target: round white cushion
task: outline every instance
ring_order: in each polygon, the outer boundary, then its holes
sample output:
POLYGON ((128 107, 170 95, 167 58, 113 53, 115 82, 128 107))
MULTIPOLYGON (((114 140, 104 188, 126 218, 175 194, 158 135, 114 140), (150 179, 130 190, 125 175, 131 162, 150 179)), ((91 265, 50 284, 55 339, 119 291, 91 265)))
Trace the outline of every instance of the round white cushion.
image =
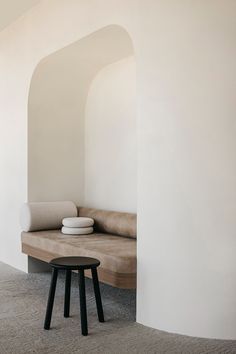
POLYGON ((93 233, 93 227, 89 227, 77 228, 73 227, 73 228, 63 226, 61 230, 61 231, 63 234, 74 235, 84 235, 93 233))
POLYGON ((94 221, 92 218, 84 217, 67 217, 62 220, 62 224, 66 227, 73 228, 81 228, 90 227, 94 225, 94 221))
POLYGON ((74 217, 78 215, 76 205, 71 201, 58 201, 56 202, 34 202, 26 203, 21 207, 20 221, 22 229, 26 232, 33 231, 46 230, 53 229, 57 229, 61 228, 62 224, 62 219, 66 217, 74 217))

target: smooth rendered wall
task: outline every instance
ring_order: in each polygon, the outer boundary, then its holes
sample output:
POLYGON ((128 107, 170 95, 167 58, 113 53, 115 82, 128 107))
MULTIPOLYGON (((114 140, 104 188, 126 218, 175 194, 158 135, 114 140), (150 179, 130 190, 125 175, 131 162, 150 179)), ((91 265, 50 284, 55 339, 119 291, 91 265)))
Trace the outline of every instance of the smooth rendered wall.
POLYGON ((30 81, 34 70, 39 61, 51 53, 107 25, 117 24, 125 28, 133 40, 137 65, 138 163, 138 258, 137 319, 140 323, 164 330, 198 336, 236 339, 236 265, 235 260, 236 234, 236 156, 235 93, 236 71, 236 24, 235 20, 236 4, 235 0, 201 0, 197 1, 173 0, 127 0, 76 1, 70 0, 43 1, 24 17, 0 33, 0 76, 1 122, 0 137, 1 145, 0 162, 3 169, 0 178, 0 209, 2 231, 0 237, 0 259, 21 268, 25 267, 25 258, 20 256, 19 228, 17 224, 18 207, 27 197, 27 106, 30 81))
POLYGON ((100 71, 94 79, 90 87, 88 95, 85 116, 85 205, 89 207, 101 208, 109 210, 132 212, 136 212, 137 194, 137 162, 136 139, 137 135, 136 124, 136 70, 134 57, 129 57, 106 67, 100 71))
POLYGON ((72 200, 78 205, 84 206, 86 197, 86 205, 112 210, 135 211, 136 207, 137 164, 136 155, 135 78, 135 63, 134 58, 129 56, 133 53, 132 43, 126 31, 117 26, 108 26, 44 58, 37 67, 31 81, 28 109, 28 201, 37 201, 72 200), (102 165, 106 171, 106 179, 101 169, 102 165))
POLYGON ((138 174, 138 204, 139 226, 138 249, 138 321, 154 327, 175 332, 206 337, 236 338, 236 264, 235 260, 236 240, 236 185, 235 181, 236 173, 236 116, 235 93, 236 71, 235 61, 236 57, 236 24, 235 19, 236 1, 157 1, 155 6, 147 6, 145 14, 142 18, 142 38, 150 39, 142 42, 142 48, 137 59, 139 68, 143 68, 141 78, 138 74, 139 105, 138 140, 139 151, 138 174))
POLYGON ((71 65, 71 61, 59 55, 55 60, 45 60, 38 68, 33 78, 30 90, 29 101, 28 134, 28 201, 42 201, 71 200, 79 204, 83 204, 84 192, 84 105, 86 98, 86 92, 80 82, 81 77, 78 72, 79 65, 71 65))

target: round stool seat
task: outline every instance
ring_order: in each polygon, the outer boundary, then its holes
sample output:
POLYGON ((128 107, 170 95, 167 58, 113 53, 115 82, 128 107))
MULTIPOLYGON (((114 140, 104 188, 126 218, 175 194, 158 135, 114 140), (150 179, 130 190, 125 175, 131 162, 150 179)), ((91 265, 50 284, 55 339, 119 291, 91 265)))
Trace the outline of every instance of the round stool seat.
POLYGON ((74 270, 89 269, 98 267, 100 265, 100 261, 94 258, 88 257, 70 256, 68 257, 61 257, 51 260, 50 265, 55 268, 65 269, 74 270))

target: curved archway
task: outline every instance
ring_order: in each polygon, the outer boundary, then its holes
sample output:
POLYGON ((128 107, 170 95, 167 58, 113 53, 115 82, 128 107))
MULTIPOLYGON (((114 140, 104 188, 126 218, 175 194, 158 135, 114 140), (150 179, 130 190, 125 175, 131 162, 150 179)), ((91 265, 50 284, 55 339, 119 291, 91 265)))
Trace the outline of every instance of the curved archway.
MULTIPOLYGON (((134 146, 136 141, 134 97, 135 93, 134 56, 133 44, 126 30, 117 25, 109 25, 43 59, 38 65, 33 75, 30 88, 28 111, 28 197, 29 201, 46 200, 71 199, 80 204, 85 204, 97 207, 112 208, 112 204, 106 199, 100 199, 97 204, 88 192, 94 184, 95 175, 91 177, 91 173, 99 175, 104 172, 116 186, 114 194, 108 197, 116 201, 117 191, 121 203, 114 203, 113 208, 117 210, 136 211, 136 150, 134 146), (99 168, 85 169, 92 164, 97 166, 98 157, 95 153, 99 139, 98 130, 89 128, 93 135, 93 139, 97 143, 88 146, 89 135, 85 125, 86 111, 91 116, 88 104, 92 103, 94 119, 96 122, 96 109, 94 109, 95 102, 87 99, 91 84, 99 72, 103 72, 105 67, 116 68, 120 65, 120 74, 125 79, 121 81, 119 75, 110 80, 110 87, 107 87, 101 104, 105 107, 107 102, 109 106, 111 121, 117 109, 112 110, 110 93, 116 91, 116 96, 113 95, 113 99, 119 101, 120 106, 132 113, 125 116, 129 119, 126 129, 127 137, 125 146, 122 136, 122 127, 115 131, 117 145, 115 149, 116 157, 112 156, 112 149, 108 149, 106 144, 102 147, 111 153, 106 163, 111 167, 102 173, 99 168), (116 178, 115 173, 122 177, 122 166, 127 166, 129 161, 135 168, 130 169, 132 175, 128 179, 127 183, 121 178, 116 178), (130 90, 125 102, 123 92, 128 83, 130 90), (115 166, 121 160, 119 172, 115 166), (111 165, 112 160, 115 164, 113 169, 111 165), (125 155, 123 149, 127 149, 125 155), (117 138, 118 130, 120 134, 117 138)), ((101 179, 99 187, 102 195, 107 183, 101 179)), ((107 128, 105 119, 101 120, 101 113, 99 125, 107 128)), ((100 167, 103 158, 107 159, 105 154, 100 154, 100 167)), ((116 122, 119 122, 119 118, 116 113, 116 122)), ((104 112, 108 115, 109 111, 105 109, 104 112)), ((96 89, 98 94, 100 90, 98 86, 96 89)), ((121 108, 120 116, 124 115, 121 108)), ((125 120, 120 119, 120 124, 125 120)))

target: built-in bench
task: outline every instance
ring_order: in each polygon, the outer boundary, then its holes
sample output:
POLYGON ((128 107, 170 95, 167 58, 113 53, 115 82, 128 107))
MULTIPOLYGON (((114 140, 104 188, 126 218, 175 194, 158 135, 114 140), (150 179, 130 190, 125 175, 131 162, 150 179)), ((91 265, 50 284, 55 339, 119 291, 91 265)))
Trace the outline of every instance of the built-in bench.
MULTIPOLYGON (((62 234, 60 230, 52 230, 28 232, 22 232, 21 238, 22 240, 22 252, 34 258, 48 263, 54 258, 64 256, 86 256, 100 259, 101 265, 98 269, 99 275, 99 280, 107 284, 120 288, 136 288, 136 215, 128 213, 115 212, 86 208, 79 208, 78 212, 79 216, 91 217, 95 220, 94 229, 94 233, 89 235, 72 236, 62 234)), ((91 276, 88 272, 86 275, 91 276)))

